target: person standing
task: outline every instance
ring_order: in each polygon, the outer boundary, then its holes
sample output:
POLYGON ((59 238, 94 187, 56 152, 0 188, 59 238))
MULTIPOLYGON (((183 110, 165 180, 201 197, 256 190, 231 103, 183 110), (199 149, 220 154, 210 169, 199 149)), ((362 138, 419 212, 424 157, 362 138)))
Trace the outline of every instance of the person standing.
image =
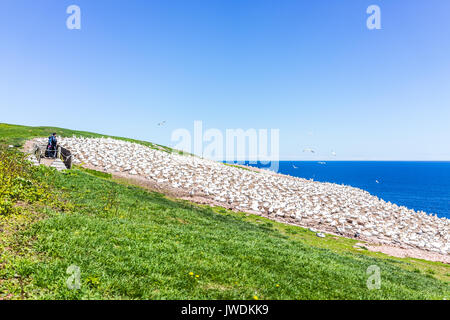
POLYGON ((55 158, 56 156, 56 152, 57 142, 56 133, 54 133, 49 137, 48 148, 49 152, 49 156, 52 158, 55 158))

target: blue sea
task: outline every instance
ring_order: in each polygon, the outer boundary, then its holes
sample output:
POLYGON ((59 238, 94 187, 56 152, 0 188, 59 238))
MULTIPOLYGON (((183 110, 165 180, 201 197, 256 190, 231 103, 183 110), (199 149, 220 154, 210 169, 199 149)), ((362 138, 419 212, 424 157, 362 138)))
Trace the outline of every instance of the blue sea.
MULTIPOLYGON (((401 162, 379 161, 326 161, 322 162, 314 161, 280 161, 278 173, 324 182, 329 182, 348 185, 366 190, 384 200, 416 210, 421 210, 431 214, 436 214, 440 217, 450 218, 450 162, 401 162)), ((257 167, 264 168, 261 164, 249 164, 257 167)))

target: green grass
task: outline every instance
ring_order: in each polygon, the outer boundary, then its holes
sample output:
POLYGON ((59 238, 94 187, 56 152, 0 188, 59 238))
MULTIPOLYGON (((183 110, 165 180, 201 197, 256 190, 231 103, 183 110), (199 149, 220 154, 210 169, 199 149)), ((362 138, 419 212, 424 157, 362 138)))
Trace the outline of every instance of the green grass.
POLYGON ((301 241, 306 244, 316 247, 330 250, 337 253, 351 255, 349 256, 360 255, 381 259, 397 265, 406 270, 427 274, 426 273, 432 274, 438 279, 448 283, 450 282, 449 266, 440 262, 435 262, 414 258, 397 258, 383 253, 370 251, 366 248, 354 245, 361 243, 364 245, 364 241, 327 234, 325 234, 325 238, 321 238, 317 237, 315 232, 312 232, 308 229, 273 221, 267 218, 256 215, 245 213, 237 213, 218 207, 213 210, 220 214, 237 216, 243 221, 260 225, 267 226, 276 230, 288 238, 301 241))
POLYGON ((181 154, 183 152, 164 146, 144 141, 121 137, 112 136, 82 131, 73 130, 55 127, 48 127, 44 126, 34 127, 25 126, 0 123, 0 144, 12 145, 16 147, 21 147, 26 140, 37 137, 48 137, 51 133, 56 132, 59 136, 64 137, 80 136, 88 138, 102 138, 100 137, 108 138, 108 137, 120 140, 127 141, 144 145, 153 149, 171 153, 173 152, 181 154))
POLYGON ((0 218, 0 229, 4 230, 0 239, 0 297, 32 299, 252 299, 255 295, 260 299, 444 299, 449 297, 449 265, 415 259, 402 259, 354 248, 355 240, 331 236, 320 239, 307 229, 283 224, 253 215, 232 212, 222 208, 212 208, 174 199, 131 185, 123 184, 95 173, 77 169, 65 172, 58 172, 49 168, 44 168, 37 173, 42 182, 50 185, 64 206, 28 205, 22 213, 0 218), (381 267, 381 290, 368 290, 366 270, 371 264, 381 267), (80 267, 80 290, 70 290, 66 283, 70 275, 66 271, 71 264, 80 267))
POLYGON ((82 171, 90 174, 101 178, 110 179, 112 178, 112 174, 110 173, 104 172, 83 167, 78 165, 75 165, 72 167, 82 171))

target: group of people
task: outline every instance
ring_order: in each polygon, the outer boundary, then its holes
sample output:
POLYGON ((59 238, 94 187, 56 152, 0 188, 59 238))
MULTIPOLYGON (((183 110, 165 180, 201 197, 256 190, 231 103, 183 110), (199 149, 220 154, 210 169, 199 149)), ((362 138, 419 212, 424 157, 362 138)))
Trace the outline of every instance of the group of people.
POLYGON ((52 133, 49 137, 48 140, 47 151, 48 157, 52 158, 56 158, 57 154, 57 142, 56 133, 52 133))

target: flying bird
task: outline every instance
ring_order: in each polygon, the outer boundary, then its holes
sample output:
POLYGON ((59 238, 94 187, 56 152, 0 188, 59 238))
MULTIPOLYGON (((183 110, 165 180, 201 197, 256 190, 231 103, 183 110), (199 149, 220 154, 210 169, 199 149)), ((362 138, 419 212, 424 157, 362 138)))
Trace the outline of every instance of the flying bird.
POLYGON ((302 150, 304 151, 302 152, 308 152, 315 153, 315 151, 311 148, 306 148, 302 150))
POLYGON ((332 156, 336 156, 336 152, 334 151, 331 152, 332 156))
POLYGON ((167 121, 163 121, 159 123, 158 122, 158 126, 163 126, 166 122, 167 121))

